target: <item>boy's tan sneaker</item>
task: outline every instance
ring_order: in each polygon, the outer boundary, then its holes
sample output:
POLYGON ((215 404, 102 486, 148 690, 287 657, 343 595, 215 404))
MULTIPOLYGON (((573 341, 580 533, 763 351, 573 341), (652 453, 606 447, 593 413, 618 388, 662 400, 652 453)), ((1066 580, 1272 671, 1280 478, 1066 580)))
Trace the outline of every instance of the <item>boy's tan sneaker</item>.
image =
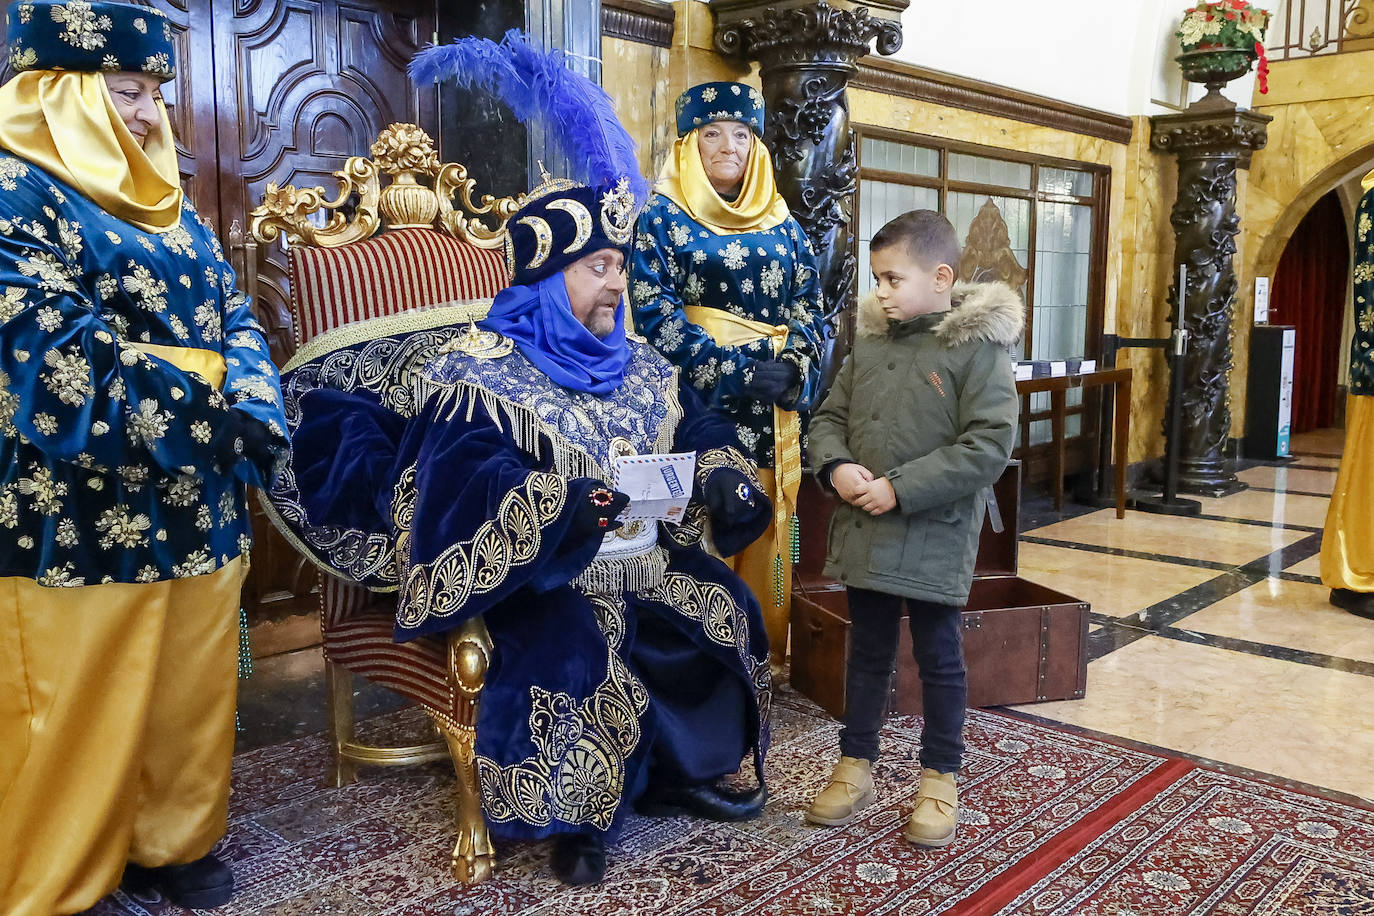
POLYGON ((957 791, 954 773, 943 774, 929 768, 924 768, 916 799, 916 806, 909 819, 903 833, 904 838, 915 845, 936 848, 947 846, 954 841, 958 819, 957 791))
POLYGON ((848 824, 857 812, 869 805, 875 799, 875 791, 871 773, 871 763, 866 759, 842 756, 835 767, 828 784, 816 797, 805 815, 806 821, 815 824, 836 826, 848 824))

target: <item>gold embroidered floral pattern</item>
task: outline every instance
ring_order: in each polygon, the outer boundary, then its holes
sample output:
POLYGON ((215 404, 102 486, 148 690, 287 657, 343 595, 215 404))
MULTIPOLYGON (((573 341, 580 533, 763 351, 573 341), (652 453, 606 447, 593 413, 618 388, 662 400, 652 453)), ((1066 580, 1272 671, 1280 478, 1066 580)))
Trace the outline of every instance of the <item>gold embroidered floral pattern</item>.
POLYGON ((111 18, 107 15, 97 16, 90 3, 83 0, 70 0, 66 4, 53 7, 51 14, 53 21, 66 26, 59 34, 59 38, 76 48, 86 51, 91 51, 104 47, 107 37, 101 33, 111 29, 113 24, 111 18))
POLYGON ((404 627, 417 627, 428 617, 447 617, 461 610, 470 597, 491 591, 505 581, 512 567, 528 564, 538 555, 542 542, 542 529, 559 516, 567 502, 567 481, 555 474, 535 472, 529 475, 524 485, 508 492, 500 502, 495 517, 483 522, 470 540, 453 545, 441 553, 432 564, 418 565, 410 569, 398 605, 397 622, 404 627))
POLYGON ((483 811, 489 821, 498 823, 516 820, 541 827, 555 820, 570 824, 589 824, 603 831, 610 826, 625 790, 626 760, 640 742, 639 718, 648 707, 648 694, 621 659, 612 652, 608 654, 607 675, 587 699, 577 705, 567 693, 552 693, 536 685, 531 687, 531 710, 528 722, 536 754, 506 768, 487 757, 476 757, 483 811))

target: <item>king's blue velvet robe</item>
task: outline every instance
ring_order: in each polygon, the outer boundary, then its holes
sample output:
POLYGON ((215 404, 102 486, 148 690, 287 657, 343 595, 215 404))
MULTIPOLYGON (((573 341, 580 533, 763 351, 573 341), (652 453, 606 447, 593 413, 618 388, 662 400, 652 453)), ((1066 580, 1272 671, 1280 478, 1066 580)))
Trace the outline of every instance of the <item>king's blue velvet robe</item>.
MULTIPOLYGON (((592 471, 609 466, 610 441, 624 439, 638 452, 698 450, 698 484, 726 467, 750 473, 729 423, 704 410, 689 391, 679 390, 676 371, 648 347, 636 342, 624 385, 604 398, 556 387, 517 350, 494 359, 478 359, 452 347, 461 331, 431 312, 380 321, 365 342, 333 345, 326 334, 284 373, 284 393, 294 446, 290 464, 270 494, 278 519, 319 564, 357 583, 398 592, 396 636, 400 641, 445 631, 480 613, 496 647, 479 707, 476 747, 483 809, 494 833, 531 839, 562 832, 610 829, 650 777, 701 783, 735 771, 749 755, 762 762, 771 690, 766 639, 755 599, 734 573, 700 547, 705 509, 696 498, 682 525, 660 525, 656 581, 639 588, 596 589, 583 581, 602 545, 602 532, 579 529, 575 510, 602 481, 592 471)), ((763 498, 736 538, 746 544, 767 524, 770 508, 763 498)))

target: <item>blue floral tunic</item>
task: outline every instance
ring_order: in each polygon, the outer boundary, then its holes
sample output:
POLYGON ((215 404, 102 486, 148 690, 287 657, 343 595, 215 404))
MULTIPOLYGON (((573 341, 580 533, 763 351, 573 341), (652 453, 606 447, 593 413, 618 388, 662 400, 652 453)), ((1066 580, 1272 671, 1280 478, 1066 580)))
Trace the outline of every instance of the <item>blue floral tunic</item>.
POLYGON ((1357 212, 1354 279, 1355 332, 1352 339, 1350 359, 1349 393, 1359 395, 1374 395, 1374 189, 1364 194, 1357 212))
POLYGON ((684 372, 684 376, 710 406, 722 409, 736 422, 738 436, 760 467, 774 467, 773 406, 742 395, 754 360, 774 359, 771 341, 762 340, 740 347, 718 345, 701 327, 687 320, 684 309, 691 304, 716 308, 768 325, 788 325, 790 330, 782 356, 798 365, 802 379, 795 409, 806 413, 819 393, 819 349, 824 333, 818 274, 808 239, 794 217, 769 230, 719 235, 697 222, 666 196, 655 193, 639 219, 630 265, 630 295, 637 331, 684 372))
POLYGON ((146 582, 211 573, 248 549, 251 541, 244 483, 262 485, 268 471, 241 459, 229 477, 213 465, 215 433, 224 430, 228 409, 247 411, 286 444, 278 376, 260 328, 211 229, 187 202, 179 225, 164 234, 148 233, 112 215, 28 161, 0 150, 0 576, 28 577, 48 586, 75 586, 114 582, 146 582), (222 393, 199 376, 137 349, 132 342, 211 350, 222 355, 228 367, 222 393))

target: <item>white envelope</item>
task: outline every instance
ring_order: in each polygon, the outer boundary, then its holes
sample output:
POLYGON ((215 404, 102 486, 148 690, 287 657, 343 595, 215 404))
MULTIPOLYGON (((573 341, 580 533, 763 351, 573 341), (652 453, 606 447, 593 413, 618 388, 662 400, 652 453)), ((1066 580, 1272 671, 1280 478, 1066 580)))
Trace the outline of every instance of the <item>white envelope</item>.
POLYGON ((620 456, 612 458, 612 486, 630 497, 630 503, 618 517, 622 520, 646 519, 672 521, 680 521, 690 500, 695 474, 696 452, 667 454, 620 456))

